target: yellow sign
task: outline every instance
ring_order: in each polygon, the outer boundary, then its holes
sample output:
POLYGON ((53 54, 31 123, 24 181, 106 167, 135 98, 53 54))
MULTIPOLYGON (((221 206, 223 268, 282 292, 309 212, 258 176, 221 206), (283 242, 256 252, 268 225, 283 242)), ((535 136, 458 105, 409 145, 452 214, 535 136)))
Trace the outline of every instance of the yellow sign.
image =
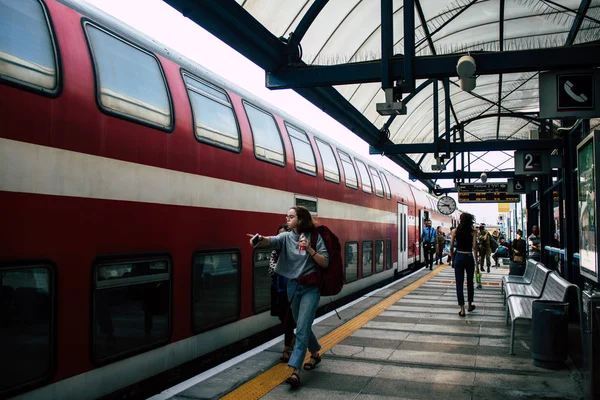
POLYGON ((510 212, 510 204, 508 203, 498 203, 498 212, 501 213, 506 213, 510 212))

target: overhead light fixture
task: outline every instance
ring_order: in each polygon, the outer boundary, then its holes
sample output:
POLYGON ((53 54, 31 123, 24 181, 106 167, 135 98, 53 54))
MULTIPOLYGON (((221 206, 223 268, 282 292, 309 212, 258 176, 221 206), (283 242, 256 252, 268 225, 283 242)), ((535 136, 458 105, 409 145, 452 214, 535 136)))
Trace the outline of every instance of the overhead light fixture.
POLYGON ((475 89, 476 85, 476 78, 474 74, 476 70, 476 64, 474 58, 468 55, 466 56, 462 56, 458 61, 456 68, 457 73, 460 79, 460 85, 461 89, 465 91, 470 92, 475 89))

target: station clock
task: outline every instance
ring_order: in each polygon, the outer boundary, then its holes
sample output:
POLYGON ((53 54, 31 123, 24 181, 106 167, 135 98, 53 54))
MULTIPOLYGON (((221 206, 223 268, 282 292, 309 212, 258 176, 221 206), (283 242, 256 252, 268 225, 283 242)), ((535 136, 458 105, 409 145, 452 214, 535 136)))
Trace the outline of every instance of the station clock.
POLYGON ((452 214, 456 209, 457 207, 456 202, 452 197, 448 196, 442 196, 438 201, 437 206, 438 210, 441 214, 448 215, 452 214))

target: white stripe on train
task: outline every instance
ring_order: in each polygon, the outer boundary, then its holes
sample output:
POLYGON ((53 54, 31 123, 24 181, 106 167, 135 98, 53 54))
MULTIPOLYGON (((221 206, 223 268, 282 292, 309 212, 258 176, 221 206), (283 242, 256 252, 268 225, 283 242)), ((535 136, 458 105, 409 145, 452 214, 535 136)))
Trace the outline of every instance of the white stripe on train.
MULTIPOLYGON (((295 193, 204 176, 60 149, 0 138, 0 191, 54 195, 111 200, 130 201, 196 207, 200 207, 281 214, 291 205, 295 203, 295 193)), ((324 218, 397 224, 396 213, 318 198, 318 215, 324 218)))

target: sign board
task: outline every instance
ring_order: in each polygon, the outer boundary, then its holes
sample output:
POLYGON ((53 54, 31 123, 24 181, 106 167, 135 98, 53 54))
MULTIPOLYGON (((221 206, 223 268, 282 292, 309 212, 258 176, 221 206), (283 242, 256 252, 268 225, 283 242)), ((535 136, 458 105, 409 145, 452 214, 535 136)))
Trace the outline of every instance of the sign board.
POLYGON ((550 173, 552 168, 550 160, 550 154, 546 151, 532 151, 529 150, 525 151, 515 151, 514 155, 515 167, 515 175, 537 175, 550 173))
POLYGON ((599 282, 598 254, 600 236, 597 233, 597 225, 598 221, 596 217, 598 209, 597 186, 599 172, 597 167, 600 163, 600 154, 598 147, 598 140, 600 140, 600 131, 595 131, 589 135, 578 144, 577 149, 577 168, 579 236, 579 266, 581 275, 597 283, 599 282))
POLYGON ((559 111, 572 110, 593 110, 595 104, 594 89, 594 75, 591 73, 573 74, 561 74, 557 75, 557 108, 559 111))
POLYGON ((507 183, 462 183, 458 185, 458 189, 460 193, 490 193, 507 192, 507 183))
POLYGON ((460 203, 503 203, 520 202, 521 198, 521 195, 509 194, 507 192, 491 193, 459 193, 458 199, 460 203))
POLYGON ((495 203, 520 202, 520 195, 508 194, 507 191, 508 187, 507 183, 464 184, 464 183, 459 185, 459 194, 458 198, 460 203, 495 203))
POLYGON ((513 179, 509 179, 507 180, 508 186, 508 193, 511 194, 526 194, 529 190, 529 183, 526 178, 517 178, 513 179))
POLYGON ((510 211, 510 205, 506 203, 499 203, 498 206, 498 212, 501 213, 509 213, 510 211))
POLYGON ((555 71, 541 72, 539 78, 540 119, 559 119, 567 117, 585 118, 600 117, 600 72, 596 68, 591 70, 555 71))

